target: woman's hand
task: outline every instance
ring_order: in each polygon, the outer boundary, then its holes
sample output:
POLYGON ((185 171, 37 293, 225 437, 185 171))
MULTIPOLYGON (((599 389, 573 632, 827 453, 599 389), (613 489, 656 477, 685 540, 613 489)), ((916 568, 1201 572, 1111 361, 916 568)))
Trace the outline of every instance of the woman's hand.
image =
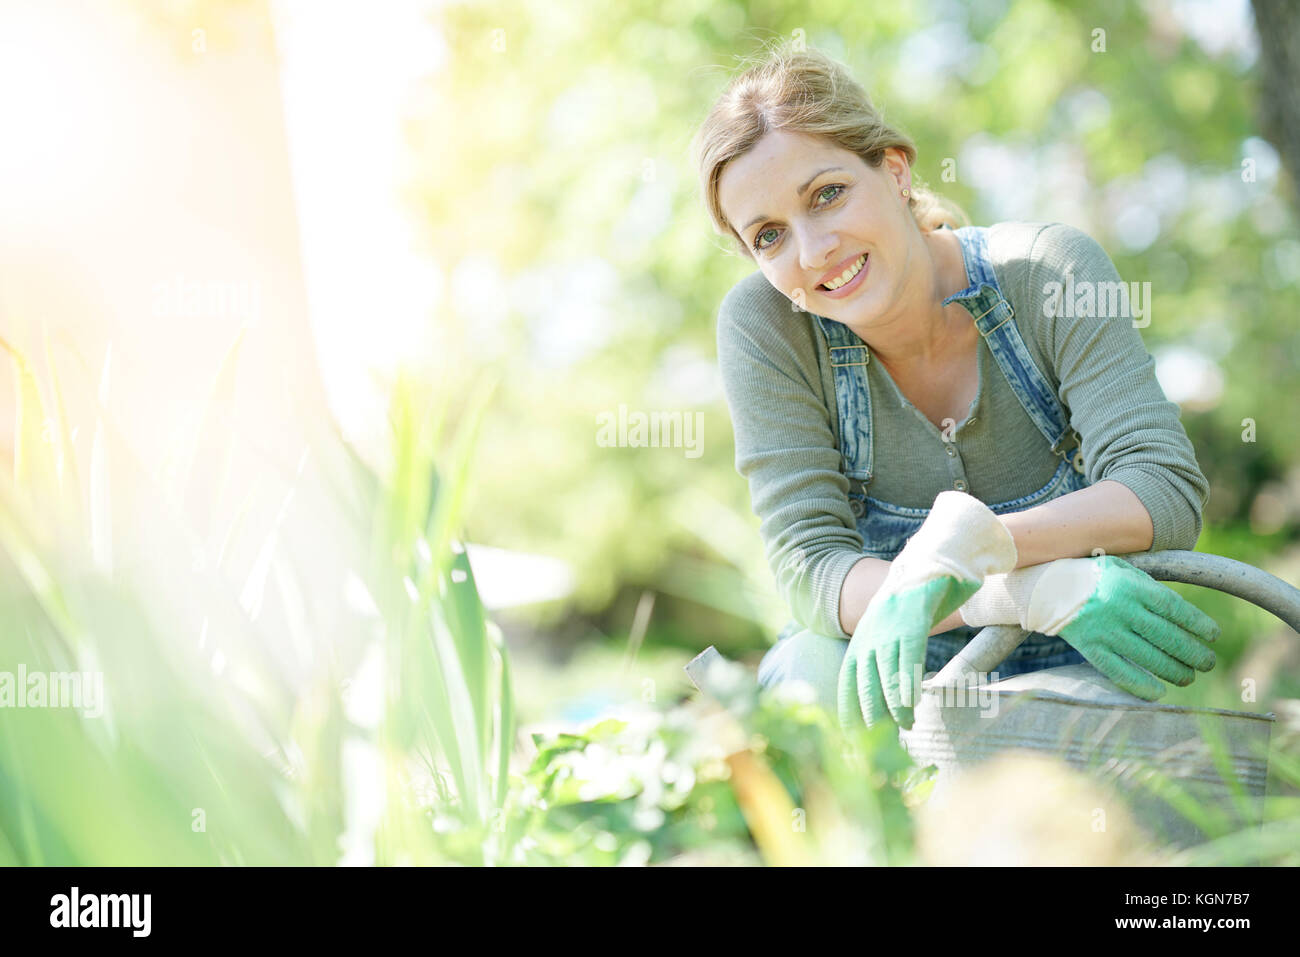
POLYGON ((1025 630, 1060 636, 1120 688, 1146 700, 1156 700, 1168 690, 1157 678, 1184 687, 1192 682, 1196 672, 1213 669, 1216 657, 1207 644, 1216 640, 1221 630, 1212 618, 1171 590, 1121 558, 1107 555, 1092 558, 1062 559, 988 579, 984 589, 960 608, 963 619, 970 625, 1019 623, 1025 630))
POLYGON ((847 727, 861 719, 870 727, 888 714, 904 728, 912 727, 914 703, 930 631, 980 589, 986 575, 1013 570, 1018 557, 1012 536, 994 513, 974 497, 958 491, 945 491, 938 495, 927 518, 891 564, 889 572, 854 631, 840 671, 838 708, 841 724, 847 727))

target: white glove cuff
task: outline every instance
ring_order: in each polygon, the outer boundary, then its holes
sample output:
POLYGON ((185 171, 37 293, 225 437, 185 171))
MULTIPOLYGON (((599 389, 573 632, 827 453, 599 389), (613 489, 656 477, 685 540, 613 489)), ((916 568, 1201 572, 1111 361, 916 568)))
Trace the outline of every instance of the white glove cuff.
POLYGON ((986 577, 980 590, 958 609, 966 625, 979 627, 997 624, 1017 624, 1027 628, 1027 613, 1034 587, 1047 570, 1049 562, 1005 573, 992 574, 986 577))
POLYGON ((1047 570, 1035 586, 1026 610, 1024 628, 1049 635, 1056 635, 1077 616, 1079 610, 1096 589, 1101 573, 1100 564, 1091 558, 1060 559, 1047 564, 1047 570))
POLYGON ((971 495, 953 489, 938 494, 928 516, 891 565, 888 584, 898 591, 931 580, 941 574, 949 574, 967 580, 983 581, 987 575, 1014 570, 1019 556, 1011 533, 992 510, 971 495))

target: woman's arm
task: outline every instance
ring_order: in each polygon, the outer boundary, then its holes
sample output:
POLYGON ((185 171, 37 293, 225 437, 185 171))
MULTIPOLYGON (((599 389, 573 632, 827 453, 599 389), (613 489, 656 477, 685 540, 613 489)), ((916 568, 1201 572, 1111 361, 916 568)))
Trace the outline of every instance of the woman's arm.
POLYGON ((1094 485, 1028 509, 998 516, 1011 532, 1018 551, 1017 568, 1062 558, 1088 557, 1098 549, 1107 554, 1124 554, 1149 550, 1153 541, 1154 527, 1149 514, 1136 494, 1124 484, 1110 480, 1104 480, 1094 485))
MULTIPOLYGON (((1070 556, 1083 557, 1099 546, 1111 554, 1142 550, 1193 549, 1199 536, 1209 485, 1181 422, 1179 406, 1167 399, 1156 377, 1155 364, 1138 329, 1144 324, 1170 322, 1157 310, 1153 318, 1149 283, 1125 284, 1104 249, 1086 233, 1064 224, 1053 224, 1039 230, 1015 281, 1017 324, 1040 364, 1058 384, 1058 397, 1070 413, 1070 425, 1080 435, 1087 478, 1093 489, 1108 481, 1127 487, 1144 507, 1140 510, 1113 488, 1110 500, 1092 489, 1062 497, 1069 506, 1048 506, 1063 524, 1059 532, 1071 538, 1070 556), (1098 514, 1074 528, 1075 508, 1098 514), (1063 288, 1074 294, 1072 308, 1065 310, 1063 288), (1144 304, 1141 323, 1135 320, 1139 298, 1144 304), (1119 289, 1128 287, 1134 295, 1116 297, 1119 289), (1119 514, 1106 515, 1106 507, 1118 506, 1119 514)), ((1050 522, 1025 539, 1034 564, 1044 536, 1055 535, 1050 522)))
MULTIPOLYGON (((849 571, 843 582, 840 597, 840 626, 847 635, 852 636, 869 603, 881 586, 889 570, 891 562, 887 560, 863 556, 849 571)), ((954 626, 936 628, 931 634, 935 634, 954 626)))
MULTIPOLYGON (((1148 550, 1153 541, 1153 523, 1137 495, 1126 486, 1114 481, 1105 480, 1094 485, 1022 511, 998 516, 1012 534, 1018 553, 1016 569, 1064 558, 1090 557, 1097 548, 1108 554, 1120 555, 1148 550)), ((890 562, 880 559, 865 557, 850 570, 841 593, 841 627, 851 635, 889 570, 890 562)), ((966 624, 958 612, 953 612, 929 633, 938 634, 966 624)))
MULTIPOLYGON (((1083 558, 1098 553, 1120 555, 1148 550, 1153 542, 1153 523, 1145 507, 1133 491, 1119 482, 1104 480, 1094 485, 1022 511, 998 516, 1012 534, 1018 553, 1016 569, 1064 558, 1083 558)), ((958 611, 939 623, 932 635, 966 624, 958 611)))
POLYGON ((848 498, 849 479, 841 472, 841 459, 832 430, 837 412, 831 372, 820 365, 818 341, 809 315, 794 313, 789 301, 772 287, 761 273, 754 273, 739 282, 726 296, 719 309, 717 339, 720 371, 733 426, 736 470, 749 481, 752 508, 760 520, 760 533, 777 588, 797 622, 819 634, 839 637, 838 602, 844 577, 862 556, 863 544, 848 498))

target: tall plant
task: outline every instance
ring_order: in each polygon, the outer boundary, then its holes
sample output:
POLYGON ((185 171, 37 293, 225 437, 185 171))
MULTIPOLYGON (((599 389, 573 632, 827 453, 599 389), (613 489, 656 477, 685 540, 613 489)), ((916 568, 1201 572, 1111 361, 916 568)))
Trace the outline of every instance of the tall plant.
POLYGON ((239 339, 224 358, 199 426, 156 474, 139 463, 109 409, 111 360, 105 356, 89 421, 71 423, 47 342, 48 390, 22 351, 0 339, 16 370, 15 469, 0 477, 0 838, 0 864, 331 864, 343 860, 430 863, 445 859, 492 862, 505 852, 504 804, 514 726, 508 660, 499 634, 485 618, 464 549, 455 538, 475 427, 492 388, 481 389, 465 408, 444 474, 434 464, 444 416, 431 414, 415 383, 403 378, 393 391, 391 470, 377 475, 332 430, 312 448, 321 462, 343 462, 332 524, 346 531, 332 547, 353 549, 350 618, 337 625, 333 643, 314 643, 310 627, 287 616, 297 635, 270 634, 261 605, 273 590, 287 603, 307 579, 278 546, 277 527, 251 530, 243 507, 228 524, 196 529, 187 516, 218 514, 194 495, 223 495, 224 482, 211 480, 210 462, 228 462, 232 436, 218 411, 232 391, 239 339), (382 659, 381 720, 358 723, 346 699, 357 668, 382 659), (302 648, 307 677, 290 678, 270 648, 302 648), (254 534, 250 567, 233 568, 231 542, 254 534), (74 708, 50 699, 51 686, 79 681, 74 708), (76 429, 94 430, 89 464, 76 461, 76 429), (367 813, 376 790, 382 794, 380 814, 367 813), (208 566, 194 563, 197 552, 217 556, 208 566))

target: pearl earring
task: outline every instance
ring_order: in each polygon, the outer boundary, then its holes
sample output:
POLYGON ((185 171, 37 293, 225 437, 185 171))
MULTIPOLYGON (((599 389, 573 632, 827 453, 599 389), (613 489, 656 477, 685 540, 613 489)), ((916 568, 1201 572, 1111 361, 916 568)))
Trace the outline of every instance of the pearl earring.
POLYGON ((902 197, 910 197, 910 188, 905 187, 902 191, 902 197))

